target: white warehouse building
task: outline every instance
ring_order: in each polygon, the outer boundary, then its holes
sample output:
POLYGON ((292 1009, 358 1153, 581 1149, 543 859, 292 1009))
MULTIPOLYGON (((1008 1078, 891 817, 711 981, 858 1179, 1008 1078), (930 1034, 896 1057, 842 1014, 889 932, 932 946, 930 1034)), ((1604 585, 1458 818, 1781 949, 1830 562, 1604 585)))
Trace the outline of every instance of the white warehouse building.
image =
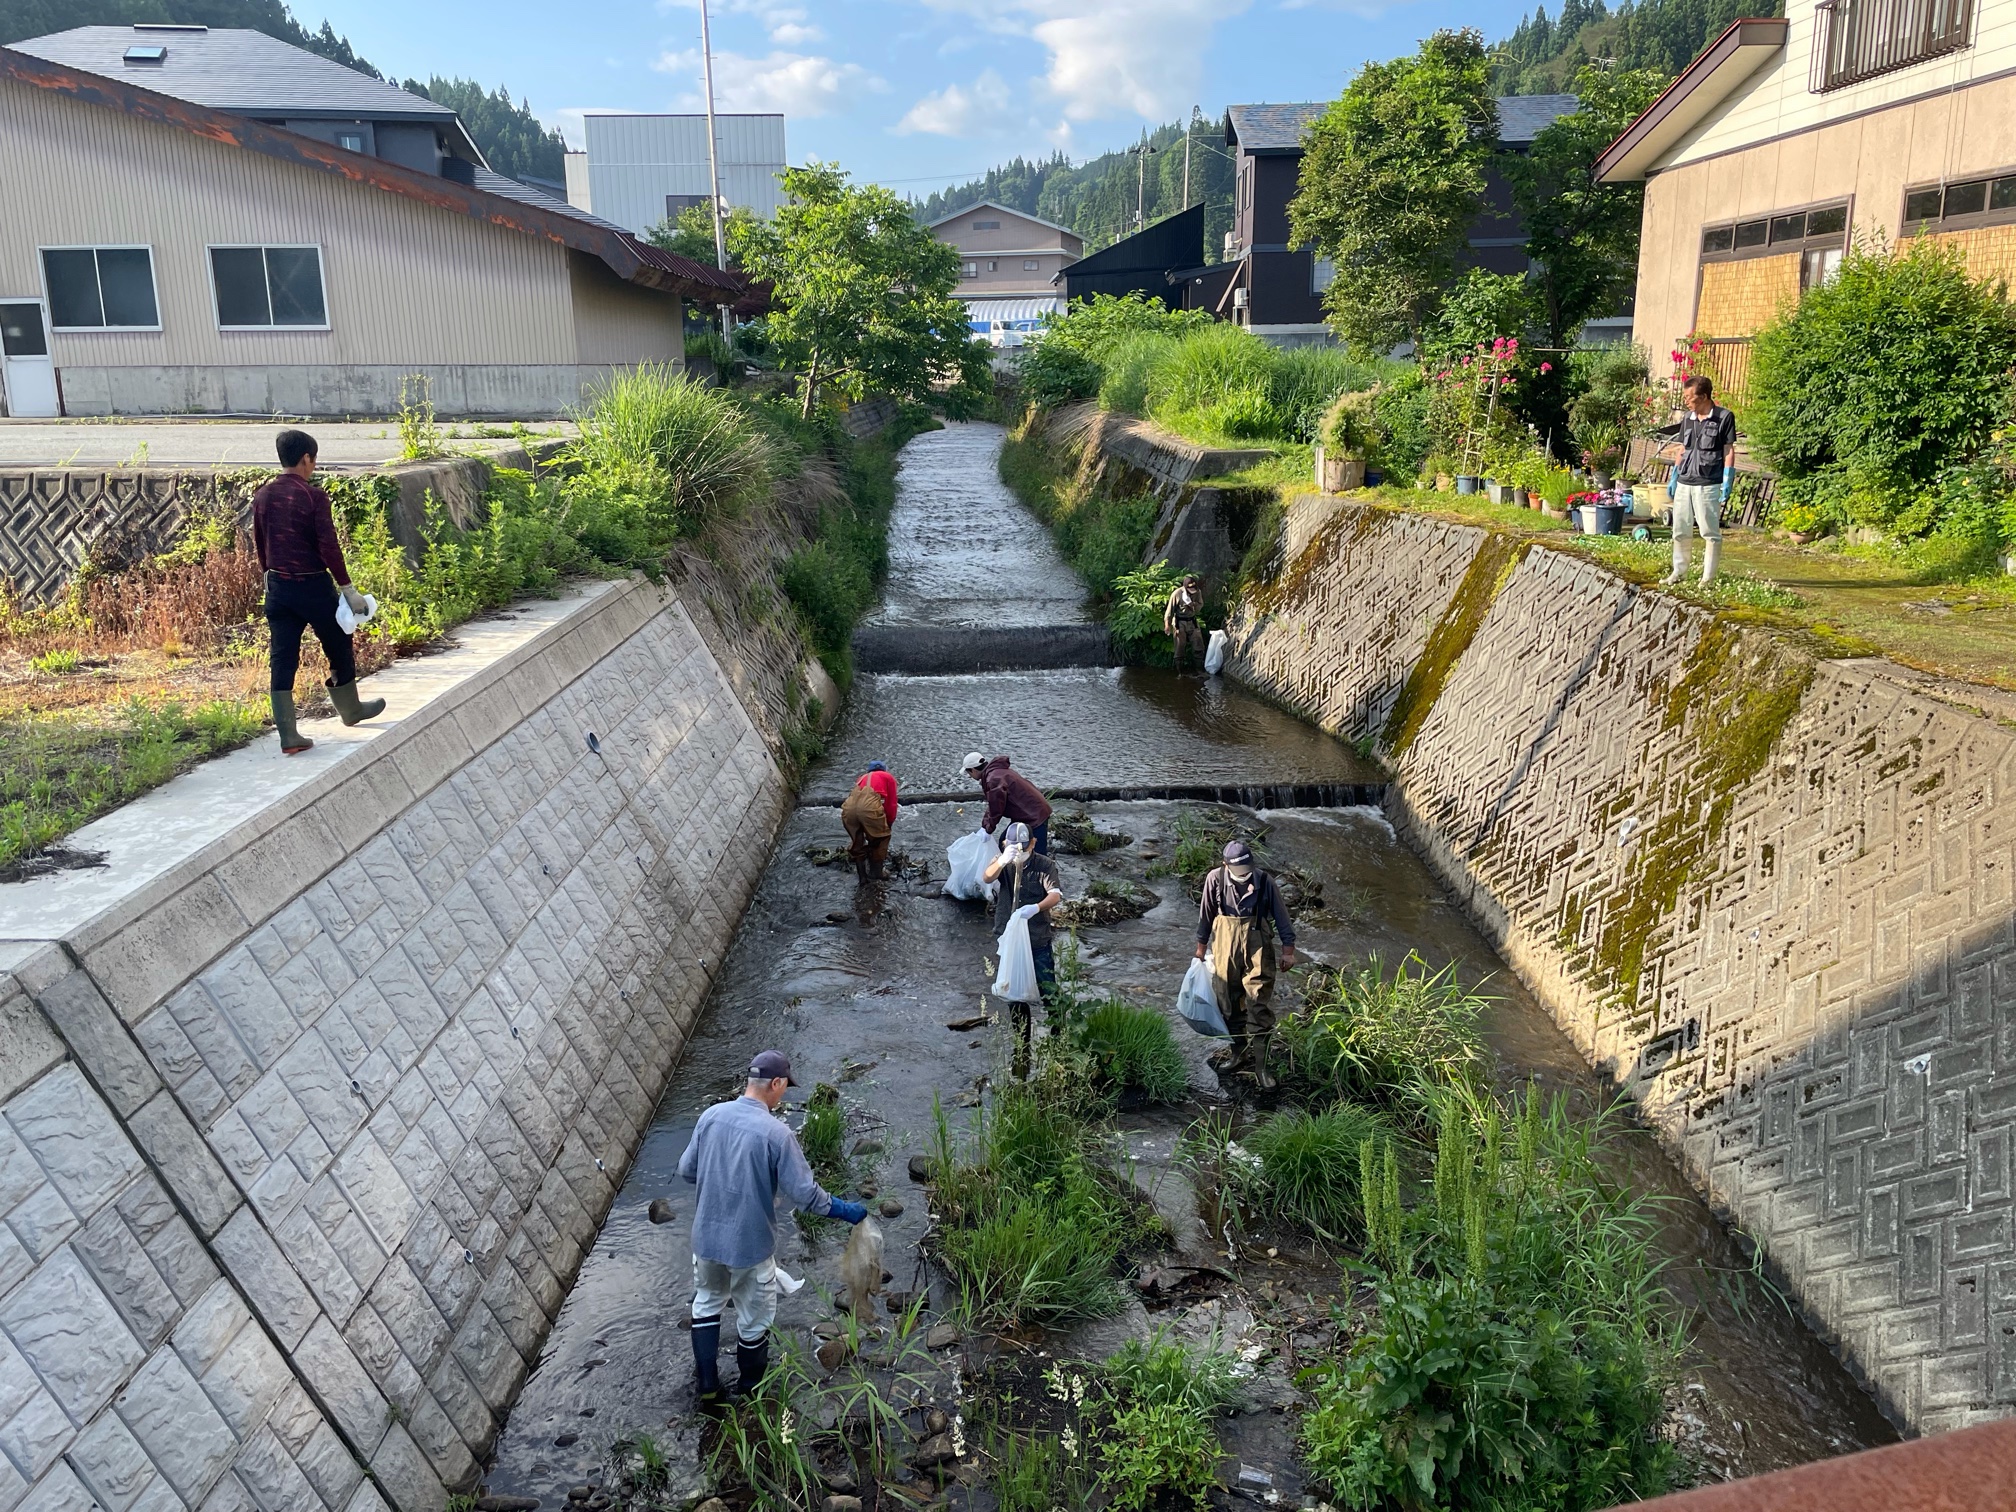
MULTIPOLYGON (((703 114, 604 114, 585 116, 586 150, 566 157, 567 196, 572 205, 640 235, 690 205, 707 203, 710 193, 707 117, 703 114)), ((767 219, 783 204, 780 176, 787 162, 785 118, 780 114, 716 114, 721 193, 729 207, 744 207, 767 219)))

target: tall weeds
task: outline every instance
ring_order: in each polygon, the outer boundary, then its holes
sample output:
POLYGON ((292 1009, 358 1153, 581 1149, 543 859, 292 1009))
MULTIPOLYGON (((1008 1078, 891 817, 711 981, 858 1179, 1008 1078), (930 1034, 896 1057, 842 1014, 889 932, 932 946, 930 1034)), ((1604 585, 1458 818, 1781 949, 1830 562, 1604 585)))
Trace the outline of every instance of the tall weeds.
POLYGON ((637 501, 649 522, 653 541, 668 547, 673 538, 693 534, 712 520, 736 514, 766 492, 772 475, 773 450, 746 410, 721 390, 690 379, 670 367, 643 365, 610 378, 579 420, 579 436, 569 449, 569 459, 602 490, 637 501))

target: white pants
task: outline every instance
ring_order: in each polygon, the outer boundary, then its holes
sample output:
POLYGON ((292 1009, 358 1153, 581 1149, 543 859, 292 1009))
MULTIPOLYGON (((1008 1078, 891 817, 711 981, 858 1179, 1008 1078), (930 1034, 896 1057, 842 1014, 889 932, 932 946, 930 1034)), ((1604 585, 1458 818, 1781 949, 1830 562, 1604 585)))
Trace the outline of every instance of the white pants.
POLYGON ((1704 540, 1717 542, 1721 540, 1720 517, 1720 484, 1697 484, 1679 483, 1676 488, 1673 504, 1672 534, 1676 544, 1684 542, 1697 532, 1704 540))
POLYGON ((691 1312, 695 1321, 718 1318, 731 1299, 737 1312, 737 1335, 742 1342, 754 1345, 765 1337, 777 1312, 779 1289, 774 1257, 764 1259, 753 1266, 738 1268, 693 1256, 694 1292, 691 1312))

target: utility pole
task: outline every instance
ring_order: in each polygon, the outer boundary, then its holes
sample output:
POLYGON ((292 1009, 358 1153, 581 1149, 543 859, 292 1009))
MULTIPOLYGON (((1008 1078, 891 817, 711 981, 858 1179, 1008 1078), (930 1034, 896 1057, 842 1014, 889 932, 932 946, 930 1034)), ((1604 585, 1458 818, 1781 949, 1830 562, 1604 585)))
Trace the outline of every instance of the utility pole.
POLYGON ((1191 144, 1195 129, 1201 123, 1201 107, 1194 105, 1189 119, 1186 124, 1184 162, 1183 199, 1182 208, 1187 209, 1191 203, 1191 144))
MULTIPOLYGON (((718 147, 707 0, 700 0, 705 106, 707 123, 712 214, 717 268, 726 271, 725 235, 718 158, 718 147)), ((723 339, 733 345, 733 315, 731 306, 725 304, 720 307, 723 339)))
POLYGON ((1144 142, 1128 150, 1137 155, 1137 206, 1134 221, 1134 229, 1140 229, 1144 223, 1145 199, 1145 162, 1152 149, 1144 142))

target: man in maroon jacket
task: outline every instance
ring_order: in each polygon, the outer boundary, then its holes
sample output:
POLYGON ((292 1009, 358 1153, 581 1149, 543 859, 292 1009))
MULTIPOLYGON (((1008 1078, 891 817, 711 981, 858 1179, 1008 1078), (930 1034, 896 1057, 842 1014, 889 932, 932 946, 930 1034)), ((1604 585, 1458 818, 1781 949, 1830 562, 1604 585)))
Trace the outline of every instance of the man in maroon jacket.
POLYGON ((1049 855, 1047 822, 1052 812, 1051 806, 1035 786, 1011 768, 1009 756, 1001 755, 987 758, 977 751, 967 756, 964 766, 965 774, 980 784, 987 802, 982 831, 991 835, 1003 818, 1029 825, 1034 839, 1033 851, 1038 854, 1049 855))
POLYGON ((275 444, 282 472, 256 492, 252 505, 254 546, 264 575, 264 611, 271 635, 271 702, 283 754, 292 755, 309 749, 314 743, 297 732, 293 690, 304 629, 313 628, 330 667, 329 692, 343 722, 351 726, 383 712, 383 699, 361 700, 357 687, 353 641, 335 617, 339 598, 360 618, 367 613, 366 599, 353 587, 336 534, 329 495, 311 482, 319 452, 314 438, 303 430, 281 430, 275 444))

